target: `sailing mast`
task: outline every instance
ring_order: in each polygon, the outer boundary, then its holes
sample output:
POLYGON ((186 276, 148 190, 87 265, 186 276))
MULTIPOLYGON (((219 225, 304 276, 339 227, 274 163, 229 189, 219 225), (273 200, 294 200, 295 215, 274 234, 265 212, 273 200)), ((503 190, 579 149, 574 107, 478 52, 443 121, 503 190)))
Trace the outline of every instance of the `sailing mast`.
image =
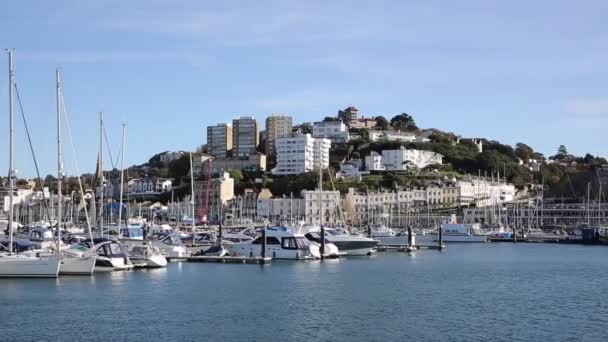
POLYGON ((58 67, 56 70, 56 103, 57 125, 57 183, 58 203, 57 226, 57 252, 59 253, 60 249, 61 233, 62 211, 62 176, 63 170, 62 170, 61 127, 60 97, 60 71, 58 67))
POLYGON ((13 49, 8 49, 9 84, 9 170, 8 174, 9 188, 9 216, 8 220, 9 236, 9 253, 12 254, 13 242, 13 196, 13 180, 14 176, 13 153, 14 128, 13 119, 13 88, 14 84, 13 55, 13 49))
POLYGON ((124 156, 125 144, 126 126, 124 122, 123 121, 122 134, 121 159, 121 168, 120 183, 119 202, 118 225, 118 231, 120 235, 121 230, 122 214, 123 196, 124 174, 124 156))
POLYGON ((194 205, 195 207, 194 194, 194 174, 192 156, 192 152, 189 153, 190 160, 190 164, 191 184, 191 200, 192 208, 191 212, 192 228, 192 234, 194 234, 195 224, 195 212, 194 205))
POLYGON ((100 139, 99 162, 99 167, 100 201, 100 229, 101 235, 103 238, 103 229, 104 229, 103 225, 104 217, 103 219, 104 211, 104 188, 103 165, 103 112, 100 112, 99 116, 100 122, 100 139))

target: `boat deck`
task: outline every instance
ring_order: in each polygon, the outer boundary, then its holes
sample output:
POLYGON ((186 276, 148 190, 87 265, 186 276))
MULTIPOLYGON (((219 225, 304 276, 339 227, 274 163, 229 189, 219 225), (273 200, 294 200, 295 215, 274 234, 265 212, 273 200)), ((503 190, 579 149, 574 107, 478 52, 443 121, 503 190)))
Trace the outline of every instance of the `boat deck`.
POLYGON ((216 256, 192 256, 185 259, 187 260, 185 261, 192 262, 222 263, 245 264, 268 264, 272 262, 272 258, 268 257, 251 257, 233 256, 235 257, 228 256, 224 256, 220 257, 216 256))

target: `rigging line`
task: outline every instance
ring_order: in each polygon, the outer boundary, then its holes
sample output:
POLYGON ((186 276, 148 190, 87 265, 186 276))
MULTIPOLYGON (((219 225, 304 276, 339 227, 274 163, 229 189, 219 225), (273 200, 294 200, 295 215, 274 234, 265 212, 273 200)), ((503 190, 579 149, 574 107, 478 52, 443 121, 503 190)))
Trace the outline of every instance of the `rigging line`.
POLYGON ((34 151, 32 142, 29 130, 27 123, 25 112, 24 112, 22 103, 16 81, 14 85, 16 97, 17 98, 26 133, 36 172, 40 183, 43 200, 43 207, 46 214, 50 222, 51 218, 48 207, 46 201, 44 190, 44 182, 40 175, 39 169, 36 157, 34 151))
POLYGON ((106 145, 110 158, 110 160, 112 164, 112 168, 115 169, 116 169, 116 164, 112 155, 111 149, 109 143, 106 130, 105 125, 103 127, 103 132, 106 145))
MULTIPOLYGON (((89 237, 93 245, 94 245, 90 220, 84 197, 84 193, 83 189, 82 182, 80 175, 80 170, 78 160, 76 156, 76 152, 71 128, 69 121, 63 95, 61 92, 60 97, 60 102, 63 112, 65 119, 66 125, 69 135, 72 151, 75 161, 75 165, 76 169, 79 188, 80 191, 81 201, 85 203, 84 211, 85 213, 85 217, 87 225, 89 232, 89 237)), ((93 188, 93 196, 95 196, 95 192, 93 188)))

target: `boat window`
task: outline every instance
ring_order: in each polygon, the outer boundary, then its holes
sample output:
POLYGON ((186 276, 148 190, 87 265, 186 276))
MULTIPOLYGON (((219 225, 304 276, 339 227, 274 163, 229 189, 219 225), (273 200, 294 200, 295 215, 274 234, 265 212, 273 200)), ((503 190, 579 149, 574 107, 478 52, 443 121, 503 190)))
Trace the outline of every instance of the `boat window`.
POLYGON ((308 249, 309 245, 309 241, 306 238, 302 237, 297 237, 296 240, 297 246, 301 249, 308 249))
MULTIPOLYGON (((269 245, 281 245, 280 241, 275 237, 266 237, 266 244, 269 245)), ((258 237, 251 243, 254 244, 262 244, 262 237, 258 237)))
POLYGON ((107 247, 107 245, 103 245, 98 248, 97 251, 99 255, 109 255, 109 251, 107 247))
POLYGON ((112 256, 120 255, 123 254, 122 251, 121 245, 116 243, 113 243, 108 245, 112 256))
POLYGON ((282 243, 281 245, 283 249, 297 249, 297 246, 295 238, 291 237, 287 237, 289 238, 282 238, 282 243))

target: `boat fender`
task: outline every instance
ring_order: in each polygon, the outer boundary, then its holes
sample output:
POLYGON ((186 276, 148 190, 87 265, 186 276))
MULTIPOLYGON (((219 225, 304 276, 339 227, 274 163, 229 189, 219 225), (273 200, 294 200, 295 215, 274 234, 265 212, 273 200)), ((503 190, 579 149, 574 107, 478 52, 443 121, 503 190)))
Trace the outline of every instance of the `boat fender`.
POLYGON ((276 256, 276 252, 274 250, 273 252, 273 258, 277 257, 276 256))
POLYGON ((254 252, 250 251, 250 257, 253 257, 253 253, 254 252))
POLYGON ((299 252, 297 252, 296 255, 296 259, 299 259, 299 252))

